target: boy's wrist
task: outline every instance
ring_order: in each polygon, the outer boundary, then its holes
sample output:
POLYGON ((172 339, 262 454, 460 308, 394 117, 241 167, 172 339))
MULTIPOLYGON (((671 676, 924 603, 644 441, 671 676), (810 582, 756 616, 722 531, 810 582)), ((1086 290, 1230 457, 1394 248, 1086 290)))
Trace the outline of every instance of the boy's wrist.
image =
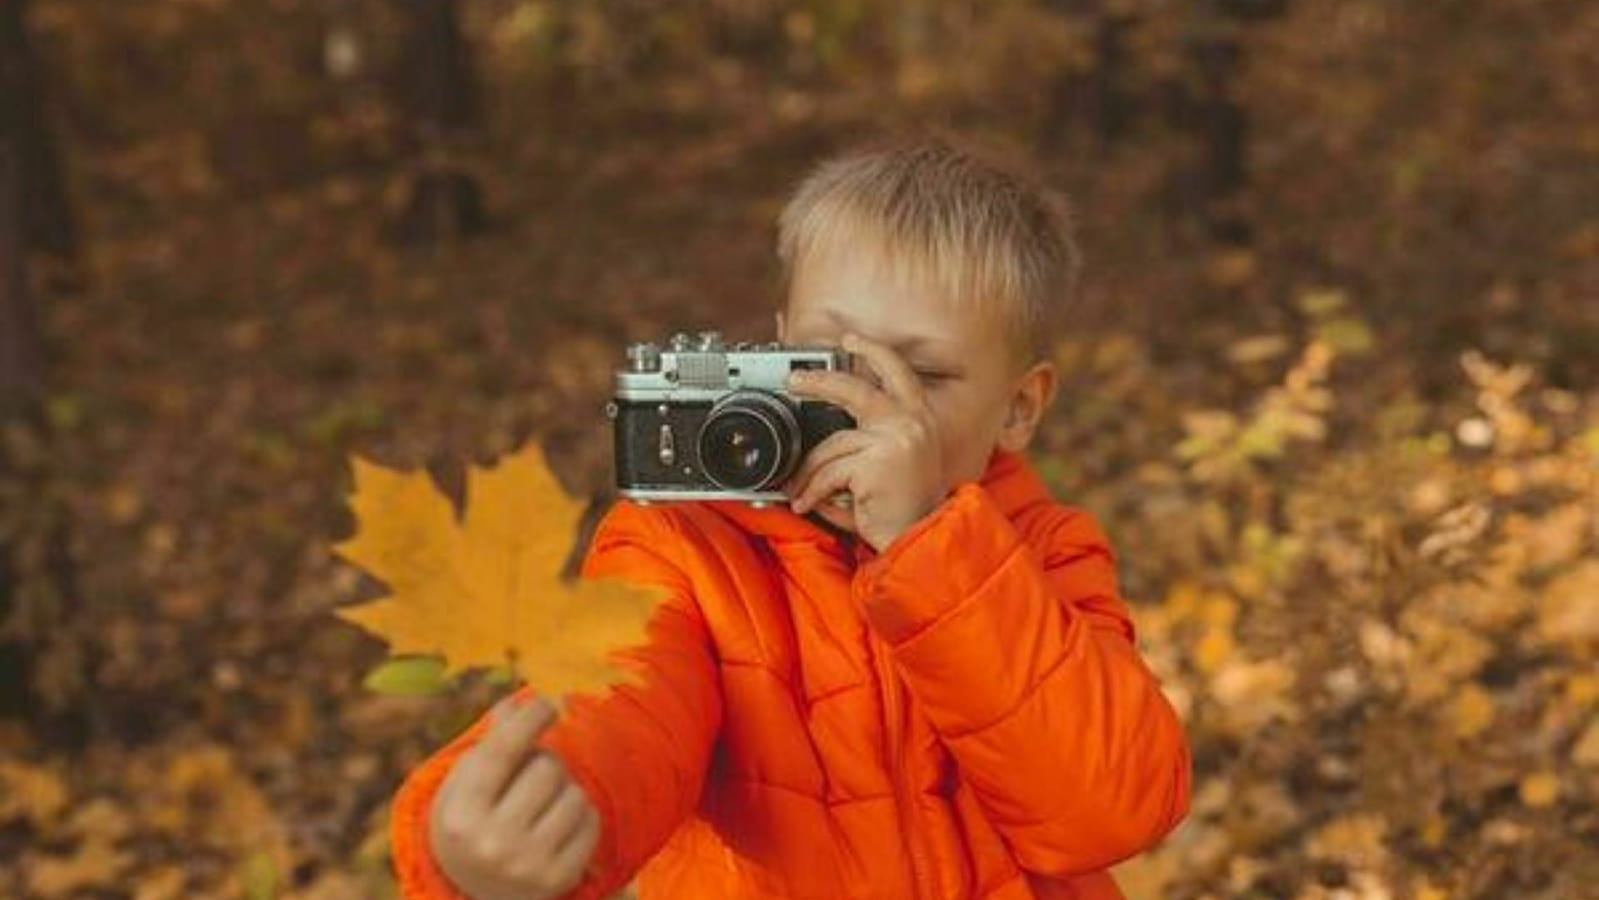
POLYGON ((863 613, 877 633, 894 645, 908 639, 950 610, 1007 555, 1016 536, 985 490, 975 481, 958 483, 931 512, 896 537, 893 542, 856 572, 855 592, 863 613), (963 563, 951 559, 952 554, 959 554, 963 563))
POLYGON ((879 529, 876 535, 863 535, 878 554, 887 554, 903 538, 915 531, 935 517, 954 495, 959 485, 946 491, 936 499, 922 504, 919 513, 904 516, 900 521, 879 529))

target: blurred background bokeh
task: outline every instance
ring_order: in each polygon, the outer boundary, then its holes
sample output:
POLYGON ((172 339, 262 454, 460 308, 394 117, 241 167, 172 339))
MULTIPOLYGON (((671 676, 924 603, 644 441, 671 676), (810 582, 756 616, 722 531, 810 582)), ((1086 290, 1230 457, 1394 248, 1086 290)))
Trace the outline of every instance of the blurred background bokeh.
POLYGON ((538 439, 571 492, 606 503, 610 461, 602 405, 625 342, 713 326, 736 338, 767 338, 776 301, 773 219, 795 181, 824 154, 886 131, 938 125, 1028 156, 1074 201, 1087 262, 1082 306, 1056 352, 1066 385, 1034 456, 1061 498, 1098 514, 1114 540, 1146 653, 1188 722, 1197 760, 1193 814, 1161 848, 1119 870, 1131 898, 1575 898, 1599 896, 1599 202, 1599 5, 1571 0, 697 0, 0 0, 0 898, 390 898, 386 803, 403 772, 504 691, 488 680, 373 686, 385 647, 329 612, 373 591, 329 546, 348 534, 349 455, 427 469, 459 496, 463 469, 538 439))

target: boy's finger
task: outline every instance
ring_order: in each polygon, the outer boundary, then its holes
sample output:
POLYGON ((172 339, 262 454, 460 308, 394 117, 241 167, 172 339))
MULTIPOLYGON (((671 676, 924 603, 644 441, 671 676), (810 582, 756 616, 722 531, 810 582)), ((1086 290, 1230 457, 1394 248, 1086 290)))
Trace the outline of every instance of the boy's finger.
POLYGON ((584 807, 580 818, 576 826, 564 841, 559 853, 564 854, 574 849, 574 845, 581 845, 592 837, 596 839, 603 823, 598 810, 592 803, 587 803, 584 807))
POLYGON ((528 841, 531 846, 554 849, 568 842, 583 822, 585 811, 590 805, 586 794, 576 782, 568 781, 557 797, 532 821, 528 841))
POLYGON ((817 469, 792 504, 793 511, 802 514, 837 491, 848 489, 853 475, 854 454, 849 454, 817 469))
POLYGON ((904 358, 890 347, 855 333, 848 333, 843 336, 841 343, 844 349, 865 359, 871 369, 882 382, 889 394, 905 404, 918 408, 925 402, 925 393, 919 379, 904 358))
POLYGON ((534 694, 529 690, 502 698, 493 706, 491 724, 484 742, 497 741, 497 746, 520 752, 527 744, 522 738, 535 736, 553 723, 557 712, 548 699, 534 694))
POLYGON ((854 451, 817 468, 807 475, 805 480, 795 486, 792 499, 788 500, 791 509, 800 515, 811 512, 811 508, 839 491, 847 491, 852 470, 848 468, 840 468, 859 451, 854 451), (821 480, 830 473, 831 482, 821 480))
POLYGON ((520 759, 533 745, 533 740, 556 720, 557 713, 550 701, 543 697, 527 693, 509 696, 496 705, 495 718, 485 742, 494 741, 498 752, 520 759))
POLYGON ((864 424, 872 418, 889 410, 889 397, 858 376, 839 371, 803 370, 790 373, 786 386, 792 393, 828 401, 843 407, 855 418, 858 424, 864 424))
POLYGON ((525 829, 527 824, 535 820, 558 795, 562 787, 568 780, 567 772, 558 757, 547 750, 542 750, 529 759, 514 776, 488 816, 494 827, 504 833, 519 833, 525 829))
POLYGON ((551 862, 555 871, 568 874, 574 880, 578 880, 598 844, 603 823, 596 809, 591 805, 585 808, 583 816, 578 826, 552 857, 551 862))
POLYGON ((805 493, 811 481, 819 471, 839 461, 869 448, 875 438, 870 431, 863 429, 852 429, 828 437, 802 459, 797 471, 783 484, 782 489, 789 497, 792 503, 805 493))
POLYGON ((815 470, 836 459, 862 449, 871 439, 869 434, 858 429, 847 429, 830 435, 812 449, 802 460, 800 465, 784 484, 784 490, 791 498, 798 495, 815 470))
POLYGON ((526 694, 500 700, 491 712, 491 723, 486 735, 471 752, 470 766, 464 766, 457 789, 463 802, 470 802, 475 808, 490 809, 507 783, 521 767, 526 759, 539 749, 535 738, 555 720, 555 710, 544 698, 527 699, 526 694))

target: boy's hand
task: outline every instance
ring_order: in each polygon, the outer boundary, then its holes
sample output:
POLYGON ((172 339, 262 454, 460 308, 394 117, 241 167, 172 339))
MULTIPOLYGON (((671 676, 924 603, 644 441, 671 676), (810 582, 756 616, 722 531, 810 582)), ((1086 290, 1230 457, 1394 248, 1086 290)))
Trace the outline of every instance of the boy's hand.
POLYGON ((598 842, 600 819, 594 807, 556 755, 535 745, 534 740, 555 719, 555 710, 541 697, 517 706, 507 698, 495 706, 487 735, 457 761, 442 784, 430 811, 429 838, 434 856, 452 884, 475 900, 545 900, 565 894, 578 884, 598 842))
POLYGON ((843 349, 864 358, 884 387, 879 388, 855 374, 835 371, 803 371, 791 373, 787 387, 794 393, 842 405, 855 419, 858 427, 834 433, 815 447, 784 486, 795 512, 802 514, 838 491, 849 491, 855 530, 879 552, 938 505, 946 494, 937 425, 919 380, 908 364, 893 349, 864 337, 846 333, 841 342, 843 349))

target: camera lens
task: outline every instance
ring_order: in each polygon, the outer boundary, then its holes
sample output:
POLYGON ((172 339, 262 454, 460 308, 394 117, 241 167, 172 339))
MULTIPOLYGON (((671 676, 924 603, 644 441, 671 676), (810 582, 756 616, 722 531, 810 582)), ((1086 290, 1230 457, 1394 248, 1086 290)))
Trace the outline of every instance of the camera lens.
POLYGON ((776 484, 789 474, 800 443, 798 423, 787 403, 775 395, 763 391, 745 390, 728 395, 714 405, 701 429, 698 440, 699 457, 706 476, 721 488, 736 491, 758 490, 776 484))

